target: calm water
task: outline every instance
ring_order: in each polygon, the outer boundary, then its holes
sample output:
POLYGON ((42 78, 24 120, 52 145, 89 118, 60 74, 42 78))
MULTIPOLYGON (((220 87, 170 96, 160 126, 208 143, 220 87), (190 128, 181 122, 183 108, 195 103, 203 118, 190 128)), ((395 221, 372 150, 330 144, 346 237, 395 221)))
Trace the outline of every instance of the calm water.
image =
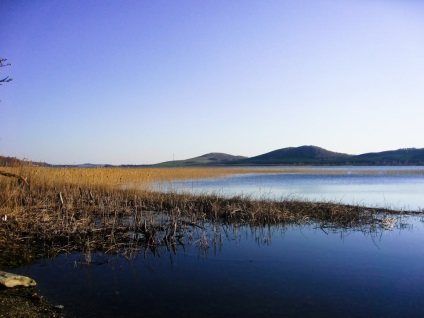
POLYGON ((229 196, 240 195, 272 199, 289 198, 323 201, 330 201, 370 206, 387 207, 406 210, 419 210, 424 208, 424 167, 337 167, 333 168, 323 167, 312 168, 314 173, 278 173, 278 167, 275 174, 259 174, 239 175, 216 179, 194 180, 179 182, 157 184, 156 189, 163 191, 181 191, 199 193, 206 192, 229 196))
MULTIPOLYGON (((93 252, 91 266, 85 265, 85 255, 77 253, 59 256, 54 259, 41 260, 30 266, 19 268, 12 271, 34 278, 38 283, 36 291, 54 303, 64 305, 67 313, 72 317, 259 317, 341 317, 422 317, 424 292, 424 218, 403 216, 391 230, 379 229, 373 233, 336 229, 322 229, 314 225, 257 228, 208 225, 206 229, 194 228, 183 238, 184 242, 173 251, 162 246, 155 250, 142 250, 130 256, 109 256, 93 252)), ((241 194, 262 197, 298 197, 313 200, 331 200, 369 205, 407 207, 413 209, 424 207, 424 174, 400 172, 390 168, 366 173, 353 169, 337 173, 299 174, 245 175, 228 178, 157 185, 163 190, 212 191, 227 195, 241 194)))
POLYGON ((214 233, 209 229, 206 234, 207 249, 199 238, 205 238, 203 233, 193 233, 191 239, 187 239, 185 247, 179 246, 175 253, 163 247, 154 252, 145 250, 130 259, 122 257, 110 257, 100 254, 93 254, 93 260, 97 265, 84 265, 84 256, 79 254, 62 255, 52 260, 43 260, 31 266, 17 269, 13 271, 33 277, 38 282, 37 291, 55 304, 62 304, 72 317, 224 317, 232 316, 243 317, 279 317, 283 316, 332 317, 348 316, 355 317, 422 317, 424 293, 424 227, 421 219, 410 217, 398 222, 395 228, 389 231, 382 230, 373 234, 355 231, 323 230, 313 225, 253 229, 246 227, 236 228, 217 226, 214 233))

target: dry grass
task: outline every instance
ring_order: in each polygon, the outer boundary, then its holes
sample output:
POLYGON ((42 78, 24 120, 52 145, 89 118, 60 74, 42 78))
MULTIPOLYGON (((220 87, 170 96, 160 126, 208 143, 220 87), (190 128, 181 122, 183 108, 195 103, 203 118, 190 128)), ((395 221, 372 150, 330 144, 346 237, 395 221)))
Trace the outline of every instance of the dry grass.
MULTIPOLYGON (((21 176, 27 180, 29 187, 21 187, 18 178, 10 178, 0 175, 0 214, 14 215, 21 213, 23 209, 28 207, 29 203, 38 206, 42 205, 50 206, 55 202, 57 202, 56 197, 52 202, 47 194, 52 191, 66 196, 68 202, 72 201, 75 196, 80 196, 83 191, 89 194, 95 192, 100 196, 107 193, 109 195, 120 191, 123 187, 136 184, 139 189, 148 190, 150 182, 159 181, 168 181, 197 178, 203 178, 218 177, 233 173, 243 173, 244 169, 206 169, 196 168, 158 169, 94 168, 90 169, 84 168, 49 168, 24 166, 22 167, 4 167, 1 170, 7 173, 15 174, 21 176)), ((80 209, 84 206, 78 206, 80 209)))
MULTIPOLYGON (((129 258, 145 253, 159 255, 164 252, 176 253, 178 245, 193 244, 199 248, 199 252, 206 254, 207 248, 221 246, 224 235, 228 236, 228 229, 237 231, 243 225, 255 232, 255 238, 259 239, 258 233, 264 233, 261 239, 265 242, 269 240, 264 229, 271 225, 282 225, 296 223, 317 223, 325 232, 327 227, 355 228, 365 231, 381 230, 394 219, 382 216, 382 210, 330 203, 303 202, 292 200, 271 201, 241 197, 225 198, 214 195, 198 195, 152 192, 149 188, 150 182, 222 177, 226 175, 257 172, 272 173, 317 173, 315 169, 306 168, 260 169, 238 168, 162 168, 158 169, 72 168, 8 167, 0 170, 6 173, 0 174, 0 216, 7 215, 7 221, 0 221, 0 268, 8 269, 32 262, 36 259, 76 251, 83 252, 83 264, 89 265, 96 261, 91 258, 97 250, 106 253, 118 253, 129 258)), ((2 293, 0 300, 4 308, 1 312, 6 316, 63 317, 61 313, 56 311, 45 301, 37 300, 37 306, 28 306, 28 301, 34 302, 34 293, 17 297, 2 293)))
MULTIPOLYGON (((140 244, 152 248, 158 245, 175 246, 188 227, 202 227, 208 223, 233 224, 257 226, 280 224, 314 222, 323 227, 334 226, 346 228, 361 227, 371 229, 381 225, 383 221, 378 215, 382 210, 324 202, 320 203, 289 200, 274 201, 255 199, 244 197, 224 198, 216 195, 197 195, 153 192, 148 189, 151 182, 220 177, 230 174, 253 173, 249 168, 165 168, 155 169, 143 168, 139 169, 115 168, 59 168, 17 167, 0 169, 21 176, 27 183, 18 178, 0 176, 0 215, 8 215, 7 221, 0 222, 0 259, 13 259, 18 253, 20 262, 30 262, 32 258, 51 253, 69 252, 75 250, 85 251, 89 262, 91 251, 100 250, 107 252, 127 252, 138 248, 140 244), (124 188, 127 184, 137 184, 141 186, 124 188)), ((252 170, 256 171, 274 173, 275 169, 252 170)))

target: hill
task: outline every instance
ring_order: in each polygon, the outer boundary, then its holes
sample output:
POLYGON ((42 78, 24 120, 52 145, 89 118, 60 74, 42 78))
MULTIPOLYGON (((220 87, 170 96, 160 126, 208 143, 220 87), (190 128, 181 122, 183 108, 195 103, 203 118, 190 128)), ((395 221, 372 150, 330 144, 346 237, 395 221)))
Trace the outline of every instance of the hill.
POLYGON ((279 149, 257 156, 238 161, 237 164, 248 165, 293 165, 302 164, 300 165, 309 164, 324 164, 333 162, 336 160, 344 160, 352 156, 351 155, 329 151, 325 149, 315 146, 302 146, 298 147, 292 147, 279 149))
POLYGON ((154 166, 163 167, 194 166, 208 166, 225 165, 233 163, 231 162, 242 160, 247 157, 241 156, 236 156, 223 153, 209 153, 204 155, 184 160, 180 160, 170 161, 165 162, 154 165, 154 166))
POLYGON ((329 151, 320 147, 312 146, 302 146, 300 147, 293 147, 280 149, 264 154, 235 162, 233 164, 244 165, 359 165, 363 166, 376 165, 424 165, 424 149, 411 148, 394 150, 356 155, 351 155, 329 151))
POLYGON ((320 147, 314 146, 302 146, 298 147, 289 147, 276 150, 250 158, 218 153, 212 153, 197 157, 185 160, 165 162, 154 166, 170 167, 185 166, 208 166, 227 165, 231 166, 274 165, 359 165, 363 166, 370 165, 424 165, 424 149, 411 148, 394 150, 356 155, 352 155, 330 151, 320 147))
POLYGON ((420 149, 412 148, 406 148, 402 149, 387 151, 372 153, 367 153, 351 157, 348 161, 344 161, 345 164, 362 165, 424 165, 424 148, 420 149))
POLYGON ((223 153, 210 153, 200 156, 184 160, 169 161, 153 165, 126 165, 92 164, 88 163, 79 165, 50 165, 44 162, 38 163, 19 159, 11 157, 0 156, 0 166, 20 166, 24 165, 41 166, 68 167, 81 167, 85 168, 98 167, 126 167, 130 168, 145 167, 162 167, 221 166, 284 165, 356 165, 364 166, 381 165, 405 166, 410 165, 424 165, 424 148, 419 149, 415 148, 407 148, 378 152, 368 153, 357 155, 352 155, 330 151, 316 146, 301 146, 299 147, 289 147, 276 150, 253 157, 236 156, 223 153))

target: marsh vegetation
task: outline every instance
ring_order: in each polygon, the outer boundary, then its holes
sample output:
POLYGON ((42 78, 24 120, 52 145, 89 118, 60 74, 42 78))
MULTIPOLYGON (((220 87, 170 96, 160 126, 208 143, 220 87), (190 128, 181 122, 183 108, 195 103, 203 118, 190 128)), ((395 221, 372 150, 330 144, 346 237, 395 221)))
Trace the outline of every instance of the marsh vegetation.
MULTIPOLYGON (((260 242, 269 242, 270 238, 266 234, 271 227, 283 227, 292 225, 313 226, 324 233, 333 231, 354 230, 376 236, 396 224, 404 212, 380 208, 324 202, 303 201, 286 198, 275 200, 240 195, 227 197, 212 193, 187 193, 154 191, 152 183, 212 178, 221 178, 225 176, 258 173, 317 173, 316 169, 304 168, 98 168, 56 168, 19 166, 1 168, 0 183, 0 214, 4 220, 0 224, 0 269, 8 270, 33 263, 38 259, 52 259, 61 255, 79 255, 75 263, 79 266, 91 266, 109 261, 109 257, 118 256, 130 260, 142 255, 176 255, 177 251, 193 245, 204 256, 211 247, 215 250, 221 246, 224 238, 243 229, 249 229, 260 242), (99 255, 106 257, 99 260, 99 255)), ((348 173, 342 169, 322 169, 318 173, 337 174, 348 173)), ((11 298, 9 294, 2 292, 2 300, 11 298)), ((402 171, 399 173, 421 173, 410 171, 402 171)), ((362 173, 376 173, 365 169, 362 173)), ((41 311, 46 310, 42 302, 41 311)))
MULTIPOLYGON (((61 168, 50 168, 23 166, 1 169, 10 176, 2 175, 0 181, 0 212, 7 220, 0 223, 0 248, 2 252, 2 263, 17 260, 13 255, 19 255, 19 262, 29 262, 34 258, 42 255, 81 250, 85 251, 100 250, 110 253, 126 251, 136 245, 144 244, 151 246, 162 244, 173 244, 188 225, 196 227, 206 222, 260 226, 278 224, 309 223, 314 222, 323 227, 360 228, 370 230, 388 222, 387 213, 400 213, 381 208, 371 208, 327 202, 311 202, 288 199, 274 200, 258 199, 242 196, 224 197, 214 194, 162 193, 150 190, 151 182, 207 178, 217 178, 232 174, 241 174, 252 173, 252 168, 179 168, 173 169, 61 168)), ((275 169, 255 169, 254 172, 275 173, 275 169)), ((292 173, 300 170, 290 169, 292 173)))

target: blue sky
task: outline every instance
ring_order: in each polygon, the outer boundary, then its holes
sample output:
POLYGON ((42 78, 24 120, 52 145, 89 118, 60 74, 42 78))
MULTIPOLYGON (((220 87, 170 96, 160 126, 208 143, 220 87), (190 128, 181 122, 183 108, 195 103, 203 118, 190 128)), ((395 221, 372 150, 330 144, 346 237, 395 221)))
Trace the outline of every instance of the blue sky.
POLYGON ((251 156, 290 146, 315 145, 331 150, 353 154, 410 147, 424 148, 422 123, 424 116, 424 2, 416 0, 355 0, 175 1, 16 1, 2 0, 0 16, 0 57, 7 57, 13 66, 0 68, 1 76, 13 76, 13 81, 0 86, 0 154, 50 163, 80 163, 145 164, 192 157, 212 152, 251 156))

